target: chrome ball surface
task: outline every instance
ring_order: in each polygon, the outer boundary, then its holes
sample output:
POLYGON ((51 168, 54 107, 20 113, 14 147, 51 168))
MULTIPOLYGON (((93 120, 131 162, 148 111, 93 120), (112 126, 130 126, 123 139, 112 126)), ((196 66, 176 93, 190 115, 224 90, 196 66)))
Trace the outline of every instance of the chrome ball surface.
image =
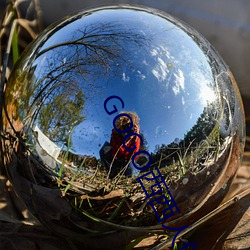
MULTIPOLYGON (((14 186, 19 194, 33 214, 55 231, 59 231, 64 235, 71 234, 104 234, 108 231, 136 228, 146 228, 159 229, 156 217, 137 178, 150 171, 154 171, 158 167, 180 211, 167 221, 177 220, 182 216, 184 221, 193 221, 219 204, 227 192, 239 164, 244 144, 244 133, 245 129, 243 109, 239 92, 232 74, 218 54, 202 36, 190 27, 169 15, 152 9, 124 6, 112 6, 83 11, 65 19, 43 32, 29 47, 22 56, 11 76, 5 91, 5 112, 3 116, 4 131, 9 140, 4 142, 6 159, 5 164, 14 186), (130 154, 113 152, 115 145, 119 147, 125 134, 114 131, 114 125, 122 131, 129 123, 125 118, 113 120, 121 112, 134 116, 132 131, 142 136, 135 136, 126 137, 137 142, 137 151, 143 150, 149 153, 139 154, 131 165, 131 158, 135 151, 130 154), (115 106, 118 110, 110 115, 107 111, 113 111, 115 106), (112 145, 112 136, 117 137, 112 145), (58 228, 59 224, 64 230, 58 228), (119 98, 108 98, 114 96, 119 98)), ((149 191, 153 184, 144 180, 145 189, 149 191)), ((158 212, 162 210, 163 206, 157 205, 158 212)))

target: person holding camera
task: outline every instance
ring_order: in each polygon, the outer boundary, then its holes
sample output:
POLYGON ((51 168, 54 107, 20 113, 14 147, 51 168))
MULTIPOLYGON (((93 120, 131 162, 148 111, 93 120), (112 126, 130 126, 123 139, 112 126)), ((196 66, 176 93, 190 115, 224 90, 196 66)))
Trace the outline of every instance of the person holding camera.
MULTIPOLYGON (((139 171, 132 165, 131 159, 134 154, 139 151, 141 142, 139 137, 135 135, 132 135, 128 137, 125 143, 127 150, 124 146, 123 143, 124 138, 127 134, 134 133, 140 134, 139 118, 137 114, 133 112, 122 112, 119 114, 126 114, 132 119, 133 123, 133 128, 129 131, 125 133, 121 133, 117 132, 113 127, 111 135, 110 143, 106 142, 103 146, 100 151, 101 160, 103 161, 106 168, 111 179, 119 174, 123 174, 127 176, 134 176, 139 174, 139 171), (127 149, 131 149, 134 148, 134 150, 128 151, 127 149)), ((131 125, 131 120, 126 116, 120 116, 116 121, 115 125, 118 130, 122 131, 128 129, 131 125)))

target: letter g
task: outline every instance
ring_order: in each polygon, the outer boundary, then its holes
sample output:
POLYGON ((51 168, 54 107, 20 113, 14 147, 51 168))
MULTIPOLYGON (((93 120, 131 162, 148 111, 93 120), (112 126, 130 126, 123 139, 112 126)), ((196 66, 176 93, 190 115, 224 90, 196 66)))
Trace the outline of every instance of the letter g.
POLYGON ((113 104, 114 110, 110 111, 108 111, 106 106, 107 106, 108 101, 115 98, 116 99, 120 100, 120 101, 122 104, 122 108, 124 108, 124 103, 122 99, 119 97, 114 95, 109 97, 105 100, 104 104, 104 108, 106 112, 110 115, 111 115, 118 111, 117 107, 114 105, 113 104))

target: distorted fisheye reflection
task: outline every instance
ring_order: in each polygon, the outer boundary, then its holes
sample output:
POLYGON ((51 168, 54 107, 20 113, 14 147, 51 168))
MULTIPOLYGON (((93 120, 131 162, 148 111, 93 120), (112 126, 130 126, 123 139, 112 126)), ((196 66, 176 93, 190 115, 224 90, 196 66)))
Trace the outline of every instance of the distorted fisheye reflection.
POLYGON ((118 132, 114 129, 112 129, 110 143, 106 142, 104 144, 100 151, 100 157, 106 168, 107 169, 108 177, 113 178, 119 174, 124 174, 127 176, 139 175, 139 171, 132 165, 131 159, 134 154, 139 151, 141 143, 139 136, 133 135, 129 136, 124 143, 124 139, 128 134, 133 133, 140 134, 139 118, 136 113, 130 112, 124 112, 120 115, 127 114, 130 118, 123 116, 119 117, 116 121, 116 129, 123 131, 129 129, 131 125, 130 117, 133 123, 131 130, 129 132, 121 133, 118 132))
MULTIPOLYGON (((244 142, 243 110, 240 97, 233 77, 228 68, 207 41, 192 29, 169 15, 145 8, 121 7, 105 7, 79 13, 46 30, 24 53, 11 76, 5 92, 3 121, 5 137, 11 139, 3 145, 5 153, 8 157, 5 165, 10 176, 20 176, 13 180, 13 185, 19 185, 18 178, 28 179, 27 189, 23 199, 29 208, 35 215, 39 210, 39 206, 29 201, 35 197, 39 202, 39 196, 47 192, 37 191, 39 187, 50 188, 59 193, 67 209, 63 215, 57 217, 58 223, 70 224, 69 231, 76 228, 86 234, 103 232, 106 227, 111 230, 117 224, 122 231, 125 227, 157 227, 157 220, 136 178, 158 167, 181 212, 173 220, 185 215, 187 218, 204 205, 211 209, 218 204, 227 192, 236 170, 231 164, 239 163, 244 142), (130 132, 118 133, 113 126, 113 118, 119 114, 128 114, 134 122, 130 132), (117 107, 115 115, 109 115, 104 109, 104 101, 111 96, 118 96, 124 101, 124 107, 115 99, 106 104, 110 111, 117 107), (149 153, 138 155, 135 159, 138 169, 131 163, 131 158, 140 150, 149 153), (217 190, 215 185, 220 182, 225 184, 223 190, 217 190), (205 203, 212 194, 214 203, 205 203), (12 151, 9 146, 12 142, 15 146, 12 151), (134 135, 128 136, 129 133, 137 133, 141 137, 134 135), (145 169, 151 159, 153 163, 145 169), (126 136, 125 144, 128 150, 124 146, 123 141, 126 136), (96 226, 101 221, 102 227, 96 226)), ((125 116, 121 116, 115 123, 116 127, 122 131, 130 127, 132 121, 125 116)), ((145 189, 149 192, 154 190, 150 177, 143 182, 145 189)), ((158 204, 155 209, 162 211, 166 205, 158 204)), ((53 228, 54 218, 49 221, 53 228)))

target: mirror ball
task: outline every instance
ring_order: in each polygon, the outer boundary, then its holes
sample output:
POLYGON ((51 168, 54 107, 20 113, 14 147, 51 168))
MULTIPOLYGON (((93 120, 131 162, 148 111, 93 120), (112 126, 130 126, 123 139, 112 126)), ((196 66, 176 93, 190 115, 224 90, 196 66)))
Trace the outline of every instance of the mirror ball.
POLYGON ((161 224, 180 226, 192 223, 219 205, 227 193, 241 160, 244 145, 245 131, 244 113, 240 94, 233 76, 227 65, 205 38, 188 25, 166 13, 151 8, 119 5, 86 9, 68 17, 47 28, 24 52, 12 72, 5 90, 2 121, 4 134, 3 147, 6 170, 16 192, 36 218, 58 234, 84 239, 86 245, 89 239, 98 238, 96 243, 115 235, 120 239, 125 235, 132 238, 147 231, 162 230, 161 224), (163 194, 171 200, 169 204, 159 198, 163 194), (174 209, 171 217, 168 205, 178 205, 174 209))

